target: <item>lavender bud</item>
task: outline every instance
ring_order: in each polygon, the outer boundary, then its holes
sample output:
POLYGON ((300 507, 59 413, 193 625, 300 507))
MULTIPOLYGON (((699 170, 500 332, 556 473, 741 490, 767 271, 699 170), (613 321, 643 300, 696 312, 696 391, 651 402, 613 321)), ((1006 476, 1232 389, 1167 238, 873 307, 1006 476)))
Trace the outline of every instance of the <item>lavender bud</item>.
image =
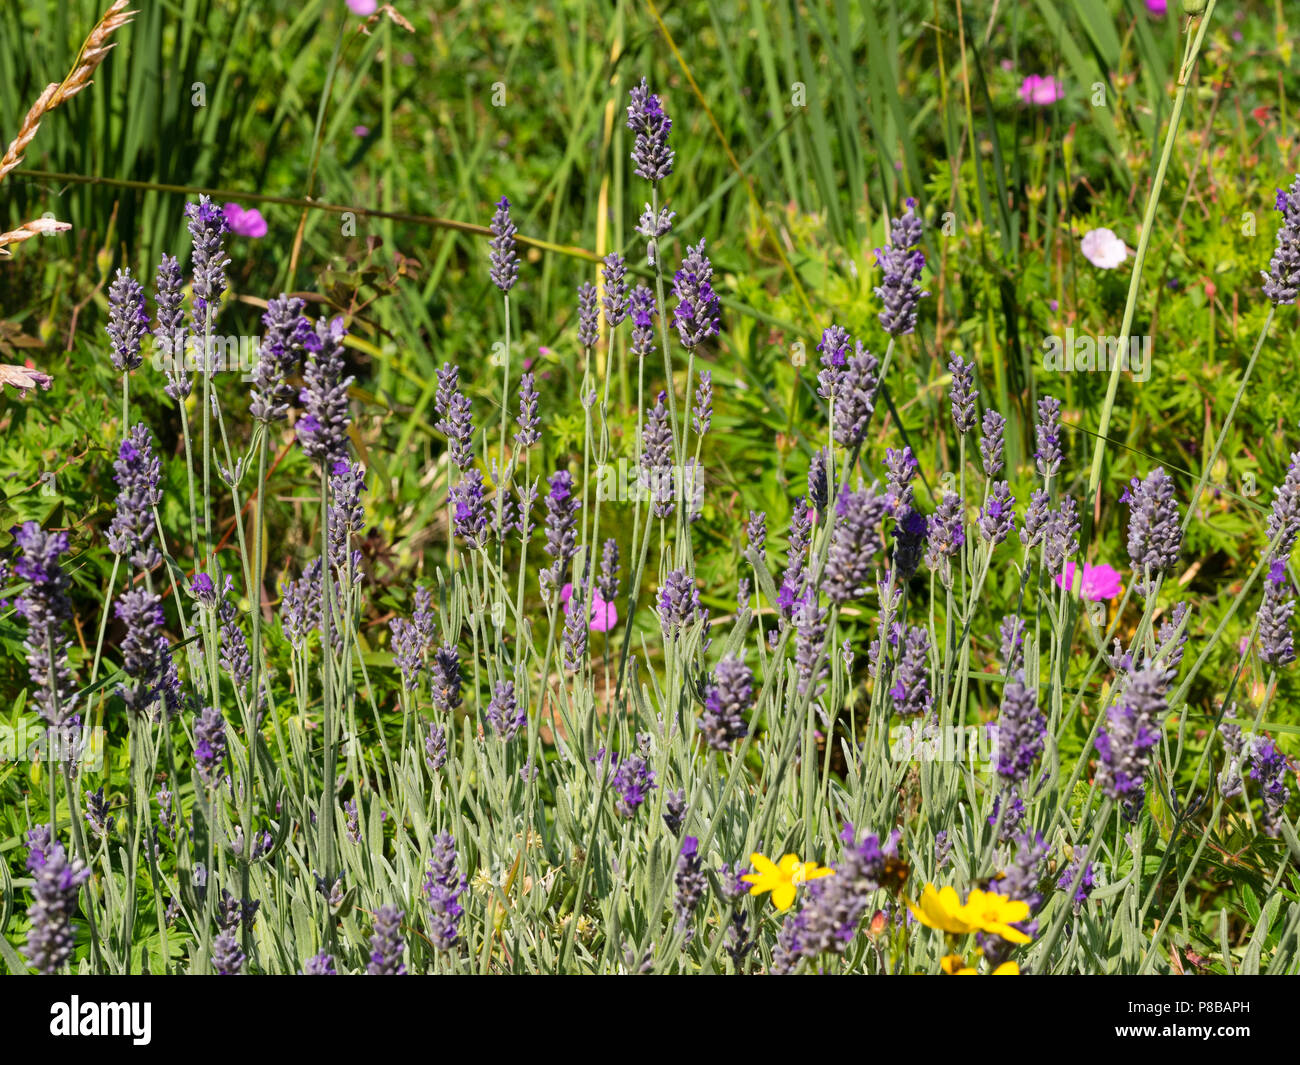
POLYGON ((701 438, 706 435, 711 425, 713 410, 712 404, 713 394, 710 370, 701 370, 699 377, 699 385, 695 395, 695 401, 693 419, 693 429, 697 436, 701 438))
POLYGON ((435 398, 435 405, 441 417, 435 427, 447 437, 451 460, 464 472, 473 464, 472 442, 474 433, 471 402, 460 390, 458 384, 459 368, 449 364, 445 364, 437 373, 439 385, 435 398))
POLYGON ((661 391, 643 426, 641 465, 641 486, 648 491, 654 515, 660 518, 670 517, 674 508, 673 500, 672 465, 673 439, 668 410, 665 403, 666 393, 661 391))
POLYGON ((1043 752, 1047 731, 1046 718, 1038 709, 1035 691, 1025 687, 1021 674, 1009 679, 1004 687, 997 728, 997 772, 1005 780, 1012 783, 1024 783, 1029 779, 1034 763, 1043 752))
POLYGON ((655 297, 649 288, 639 284, 632 294, 630 314, 633 322, 630 349, 635 358, 642 359, 654 349, 654 318, 656 311, 655 297))
POLYGON ((76 909, 79 889, 91 874, 79 857, 70 861, 61 842, 50 842, 47 835, 42 844, 29 847, 28 868, 33 874, 33 902, 27 911, 30 927, 24 952, 28 962, 42 974, 51 975, 57 973, 73 954, 74 936, 71 922, 76 909))
POLYGON ((930 689, 929 664, 929 634, 923 627, 912 627, 907 630, 904 638, 902 651, 894 678, 894 683, 889 692, 895 713, 902 718, 909 718, 928 713, 933 703, 933 696, 930 689))

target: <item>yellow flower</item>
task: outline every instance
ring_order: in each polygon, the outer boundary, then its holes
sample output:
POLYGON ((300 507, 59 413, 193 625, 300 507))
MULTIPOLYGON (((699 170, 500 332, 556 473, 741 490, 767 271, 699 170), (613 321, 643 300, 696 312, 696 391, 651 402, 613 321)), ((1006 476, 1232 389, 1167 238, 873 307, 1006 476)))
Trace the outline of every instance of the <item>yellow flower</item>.
POLYGON ((953 975, 975 975, 977 970, 966 966, 963 956, 954 954, 944 956, 941 960, 941 969, 944 974, 953 975))
POLYGON ((750 895, 757 896, 770 891, 773 903, 779 911, 785 911, 793 904, 798 886, 811 880, 833 875, 834 869, 819 866, 815 861, 803 862, 794 854, 785 854, 777 865, 760 853, 752 853, 749 860, 757 872, 744 875, 741 879, 750 884, 750 895))
POLYGON ((907 903, 913 915, 924 926, 959 935, 977 931, 965 914, 959 898, 954 888, 949 886, 936 890, 933 884, 926 883, 918 904, 907 903))
POLYGON ((1031 942, 1031 937, 1018 929, 1011 927, 1012 923, 1027 920, 1031 914, 1027 902, 1012 900, 1004 895, 972 889, 963 910, 968 923, 982 931, 999 936, 1010 942, 1024 944, 1031 942))
POLYGON ((921 924, 955 935, 982 932, 993 934, 1014 943, 1030 943, 1030 937, 1020 930, 1010 927, 1012 923, 1026 920, 1029 916, 1029 905, 1021 901, 1013 901, 1006 896, 973 888, 965 903, 961 903, 955 889, 949 886, 936 890, 932 884, 927 883, 918 904, 908 903, 910 910, 921 924))
MULTIPOLYGON (((944 974, 955 975, 978 975, 978 970, 974 967, 967 966, 963 958, 959 955, 947 955, 941 959, 941 969, 944 974)), ((1018 965, 1015 961, 1008 961, 1000 965, 993 971, 992 975, 1020 975, 1018 965)))

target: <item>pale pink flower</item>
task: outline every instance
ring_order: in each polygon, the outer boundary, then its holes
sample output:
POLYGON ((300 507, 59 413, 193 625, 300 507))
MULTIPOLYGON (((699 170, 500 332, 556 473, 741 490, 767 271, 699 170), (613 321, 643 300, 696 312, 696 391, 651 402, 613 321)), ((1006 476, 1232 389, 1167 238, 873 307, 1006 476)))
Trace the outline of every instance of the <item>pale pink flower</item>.
POLYGON ((1067 562, 1064 574, 1058 574, 1055 579, 1058 586, 1064 586, 1068 581, 1072 592, 1087 600, 1094 601, 1102 601, 1118 597, 1123 590, 1119 572, 1107 564, 1101 564, 1094 566, 1085 563, 1080 577, 1075 562, 1067 562))
POLYGON ((1063 98, 1064 94, 1063 85, 1053 76, 1028 75, 1023 81, 1018 94, 1024 103, 1040 106, 1048 106, 1063 98))
POLYGON ((364 138, 368 136, 370 132, 369 127, 359 124, 353 128, 353 134, 359 138, 364 138))
POLYGON ((359 16, 368 16, 374 13, 377 9, 378 5, 377 0, 347 0, 347 4, 350 10, 355 14, 359 16))
MULTIPOLYGON (((615 628, 618 621, 618 612, 615 603, 604 601, 594 586, 591 590, 592 601, 589 619, 589 630, 597 632, 607 632, 615 628)), ((571 615, 572 583, 566 583, 561 590, 561 597, 566 615, 571 615)))
POLYGON ((1082 239, 1081 249, 1085 258, 1096 267, 1103 269, 1114 269, 1121 265, 1128 257, 1128 249, 1122 240, 1109 228, 1101 228, 1088 231, 1082 239))
POLYGON ((224 208, 224 214, 232 232, 239 236, 254 238, 264 237, 268 231, 268 226, 264 218, 258 209, 254 208, 246 210, 236 203, 227 203, 224 208))

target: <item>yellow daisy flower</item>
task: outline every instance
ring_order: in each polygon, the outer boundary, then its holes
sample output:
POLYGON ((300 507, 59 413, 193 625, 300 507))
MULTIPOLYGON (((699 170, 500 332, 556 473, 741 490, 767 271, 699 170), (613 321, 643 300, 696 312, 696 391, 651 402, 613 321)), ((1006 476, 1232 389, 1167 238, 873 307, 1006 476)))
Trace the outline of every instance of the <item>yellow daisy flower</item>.
POLYGON ((1018 929, 1011 927, 1012 923, 1027 920, 1031 914, 1027 902, 1012 900, 1004 895, 972 889, 963 909, 967 922, 979 930, 996 935, 1010 942, 1024 944, 1031 942, 1031 937, 1018 929))
POLYGON ((756 872, 744 875, 741 879, 750 884, 750 895, 757 896, 770 891, 773 904, 780 911, 785 911, 793 904, 798 886, 811 880, 833 875, 834 869, 820 866, 815 862, 803 862, 794 854, 785 854, 776 865, 763 855, 757 852, 750 855, 750 861, 756 872))
POLYGON ((932 883, 926 883, 918 904, 908 902, 908 906, 915 918, 924 926, 959 935, 978 930, 971 923, 954 888, 949 885, 937 890, 932 883))
MULTIPOLYGON (((947 955, 941 959, 941 969, 944 974, 955 975, 978 975, 978 971, 975 967, 967 966, 964 959, 959 955, 947 955)), ((992 975, 1020 975, 1018 965, 1015 961, 1006 961, 993 970, 992 975)))

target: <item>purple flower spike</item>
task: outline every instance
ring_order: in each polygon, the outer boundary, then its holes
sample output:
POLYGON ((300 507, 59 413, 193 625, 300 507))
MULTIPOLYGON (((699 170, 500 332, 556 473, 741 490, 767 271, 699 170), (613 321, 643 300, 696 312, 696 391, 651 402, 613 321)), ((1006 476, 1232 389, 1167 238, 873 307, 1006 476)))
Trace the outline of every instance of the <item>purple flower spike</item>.
POLYGON ((33 873, 33 902, 27 911, 30 927, 24 953, 29 963, 42 974, 51 975, 57 973, 72 955, 74 944, 72 918, 76 910, 79 888, 91 875, 80 859, 69 860, 62 844, 49 840, 48 831, 42 836, 29 833, 28 867, 33 873))
POLYGON ((32 688, 31 699, 45 723, 52 728, 60 728, 73 713, 75 698, 68 661, 70 641, 65 632, 65 622, 73 616, 67 590, 70 583, 59 562, 68 549, 69 540, 67 532, 45 532, 35 521, 29 521, 14 532, 15 542, 19 553, 13 565, 13 574, 29 584, 15 602, 16 613, 27 623, 24 647, 32 688))
POLYGON ((1161 467, 1157 467, 1144 479, 1133 478, 1130 486, 1119 499, 1129 505, 1128 549, 1135 575, 1135 589, 1145 596, 1154 590, 1155 579, 1161 574, 1169 571, 1177 564, 1181 548, 1182 534, 1178 508, 1174 498, 1174 484, 1161 467))
POLYGON ((304 453, 330 467, 347 455, 347 433, 350 422, 347 392, 354 378, 344 376, 343 339, 346 334, 342 318, 336 317, 328 322, 324 319, 317 320, 314 332, 307 335, 305 341, 307 355, 303 373, 304 385, 299 396, 304 412, 296 427, 297 440, 304 453))
POLYGON ((406 975, 407 971, 403 961, 405 943, 401 935, 401 924, 405 915, 403 911, 393 906, 381 906, 375 911, 372 935, 370 939, 371 953, 367 971, 368 975, 406 975))
POLYGON ((920 299, 930 294, 920 288, 920 277, 925 265, 925 255, 918 249, 922 234, 922 222, 915 212, 916 200, 907 199, 905 214, 891 222, 890 241, 884 248, 876 250, 876 259, 883 272, 881 284, 874 290, 883 305, 878 318, 886 331, 894 337, 914 332, 920 299))
POLYGON ((1265 296, 1276 305, 1294 304, 1300 289, 1300 176, 1298 174, 1289 191, 1284 193, 1279 190, 1276 206, 1283 216, 1282 224, 1277 234, 1275 251, 1269 265, 1268 271, 1262 273, 1265 282, 1263 288, 1265 296))
POLYGON ((631 157, 635 165, 635 174, 655 184, 671 174, 675 151, 667 144, 673 123, 663 110, 658 96, 650 92, 647 81, 643 78, 640 84, 630 90, 627 111, 627 128, 636 135, 631 157))
POLYGON ((517 229, 510 216, 510 201, 503 196, 498 203, 490 226, 493 236, 490 246, 490 276, 493 283, 507 295, 516 282, 519 266, 518 256, 515 250, 515 240, 517 229))
POLYGON ((747 736, 747 727, 743 715, 753 707, 753 674, 738 656, 728 655, 719 662, 707 690, 704 709, 698 725, 710 748, 717 750, 729 750, 733 744, 747 736))
POLYGON ((446 953, 454 949, 459 937, 459 924, 464 908, 458 901, 467 886, 464 876, 459 873, 455 841, 450 833, 444 832, 434 837, 428 869, 423 886, 423 891, 429 910, 429 923, 430 937, 435 949, 446 953))
POLYGON ((144 361, 141 352, 142 338, 149 333, 150 318, 147 312, 144 289, 128 269, 119 269, 109 289, 109 318, 106 328, 110 341, 112 363, 118 371, 125 373, 139 368, 144 361))
POLYGON ((712 265, 705 252, 705 241, 701 240, 697 246, 688 249, 680 268, 675 275, 673 293, 677 303, 674 313, 674 323, 683 346, 690 349, 719 333, 719 301, 711 285, 713 270, 712 265))

